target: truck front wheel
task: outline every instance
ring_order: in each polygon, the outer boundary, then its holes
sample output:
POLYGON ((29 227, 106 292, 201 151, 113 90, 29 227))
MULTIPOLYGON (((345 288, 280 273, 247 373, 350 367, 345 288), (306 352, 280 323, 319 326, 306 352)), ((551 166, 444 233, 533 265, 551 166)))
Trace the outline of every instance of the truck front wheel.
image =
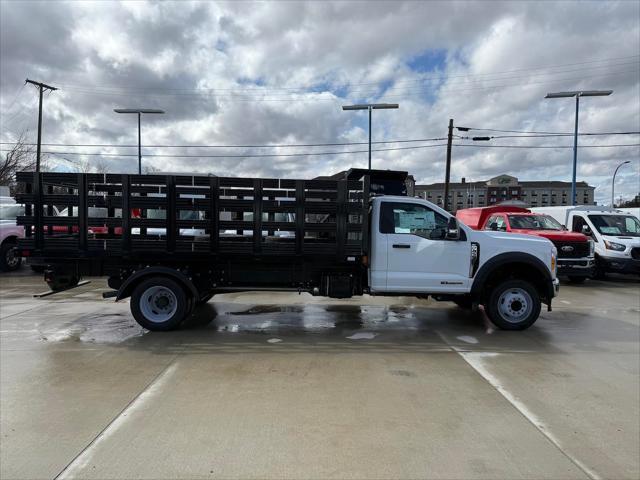
POLYGON ((178 328, 189 312, 189 301, 183 288, 173 280, 165 277, 155 277, 142 281, 134 290, 131 297, 130 308, 135 319, 142 327, 152 331, 168 331, 178 328))
POLYGON ((485 305, 487 313, 492 322, 501 329, 506 330, 523 330, 531 326, 537 319, 541 310, 541 304, 539 295, 535 287, 526 281, 516 280, 508 280, 497 285, 489 295, 488 303, 485 305))

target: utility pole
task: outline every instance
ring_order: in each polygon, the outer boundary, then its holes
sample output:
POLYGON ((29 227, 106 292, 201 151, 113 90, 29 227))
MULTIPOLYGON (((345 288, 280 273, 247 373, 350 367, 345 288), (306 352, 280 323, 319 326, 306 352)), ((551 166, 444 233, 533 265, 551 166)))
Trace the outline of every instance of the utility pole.
POLYGON ((39 111, 38 122, 37 145, 36 172, 40 172, 41 154, 41 141, 42 119, 42 113, 43 91, 46 90, 54 91, 58 89, 40 82, 36 82, 28 79, 26 79, 25 83, 30 83, 39 88, 39 111))
POLYGON ((450 177, 451 155, 453 135, 453 119, 449 119, 448 134, 447 146, 446 161, 446 167, 445 180, 444 193, 443 208, 448 211, 448 207, 449 201, 448 202, 449 190, 450 177))

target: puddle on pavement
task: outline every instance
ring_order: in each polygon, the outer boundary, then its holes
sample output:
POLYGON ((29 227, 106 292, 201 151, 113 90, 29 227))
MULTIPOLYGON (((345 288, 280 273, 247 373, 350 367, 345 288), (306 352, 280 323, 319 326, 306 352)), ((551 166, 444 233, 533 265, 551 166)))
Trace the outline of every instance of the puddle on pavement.
POLYGON ((57 342, 74 341, 86 343, 120 343, 132 338, 142 336, 146 331, 141 327, 128 315, 121 313, 114 313, 110 314, 94 314, 80 317, 72 323, 55 330, 47 330, 47 322, 42 323, 38 328, 41 341, 48 342, 57 342))
MULTIPOLYGON (((282 305, 256 305, 237 303, 211 302, 200 307, 186 322, 182 331, 193 331, 235 333, 256 333, 268 335, 266 342, 278 343, 283 335, 313 333, 334 335, 351 340, 364 341, 372 340, 386 330, 416 330, 425 328, 421 309, 410 306, 310 304, 282 305)), ((51 322, 43 322, 38 329, 41 341, 53 342, 121 343, 133 338, 154 334, 138 326, 126 308, 120 312, 94 313, 70 317, 75 319, 56 329, 49 329, 51 322)))

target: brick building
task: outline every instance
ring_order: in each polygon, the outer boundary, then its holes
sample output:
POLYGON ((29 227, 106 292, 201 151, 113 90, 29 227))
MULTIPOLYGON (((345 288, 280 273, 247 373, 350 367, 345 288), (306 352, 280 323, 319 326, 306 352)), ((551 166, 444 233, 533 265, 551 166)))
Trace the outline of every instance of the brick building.
MULTIPOLYGON (((453 212, 463 208, 488 206, 507 201, 520 201, 530 207, 571 205, 571 183, 558 181, 520 181, 515 177, 508 175, 500 175, 485 181, 466 182, 464 178, 458 183, 450 183, 449 190, 449 210, 453 212)), ((415 196, 428 200, 443 207, 444 187, 444 182, 426 185, 415 185, 415 196)), ((577 182, 577 203, 581 205, 594 205, 594 193, 595 187, 590 186, 585 182, 577 182)))

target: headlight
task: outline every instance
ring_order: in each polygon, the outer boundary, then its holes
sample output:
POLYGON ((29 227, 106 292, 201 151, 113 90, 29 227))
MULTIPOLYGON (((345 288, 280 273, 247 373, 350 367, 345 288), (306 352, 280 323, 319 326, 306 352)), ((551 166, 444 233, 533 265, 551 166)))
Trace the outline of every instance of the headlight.
POLYGON ((605 240, 604 241, 605 245, 607 249, 617 251, 624 251, 626 248, 626 246, 622 244, 605 240))
POLYGON ((590 248, 590 256, 593 256, 595 252, 595 242, 593 240, 589 240, 590 248))

